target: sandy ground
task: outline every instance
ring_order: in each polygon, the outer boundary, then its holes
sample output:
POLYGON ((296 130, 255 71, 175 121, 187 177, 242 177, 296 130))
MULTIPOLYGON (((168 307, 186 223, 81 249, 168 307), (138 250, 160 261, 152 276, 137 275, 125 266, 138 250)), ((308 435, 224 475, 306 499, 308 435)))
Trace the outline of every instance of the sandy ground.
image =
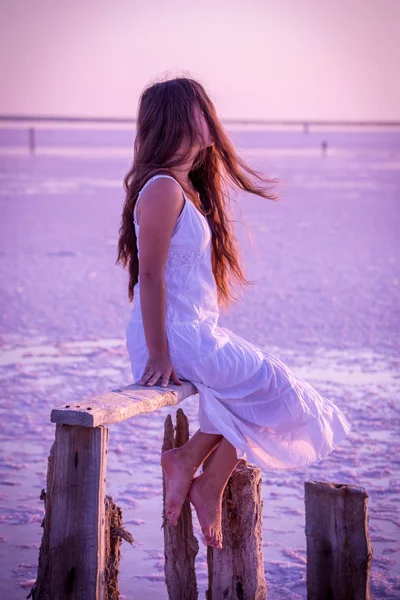
MULTIPOLYGON (((247 195, 238 195, 238 206, 253 235, 253 246, 241 222, 237 226, 249 278, 256 282, 219 322, 278 356, 325 395, 333 399, 354 425, 350 435, 328 458, 303 470, 263 472, 263 550, 270 600, 306 598, 306 578, 303 481, 314 479, 363 486, 369 493, 370 534, 373 547, 372 588, 375 599, 399 598, 400 533, 399 504, 399 313, 400 149, 399 136, 365 134, 291 135, 250 132, 233 135, 252 165, 285 181, 281 188, 285 203, 277 204, 247 195), (323 136, 331 142, 327 157, 321 157, 317 144, 323 136)), ((0 594, 3 599, 25 598, 35 579, 43 513, 40 491, 45 485, 47 458, 54 436, 54 424, 49 422, 51 408, 132 382, 124 337, 130 308, 126 292, 126 273, 115 265, 117 233, 123 196, 121 181, 129 165, 130 153, 125 137, 112 142, 97 139, 91 148, 76 149, 76 139, 64 139, 62 148, 56 148, 56 136, 46 133, 36 157, 29 157, 14 138, 14 149, 0 150, 0 307, 1 452, 0 457, 0 594)), ((120 582, 122 597, 168 598, 163 581, 162 492, 159 462, 164 418, 176 410, 169 408, 110 427, 107 489, 123 508, 124 521, 136 540, 133 546, 123 543, 120 582)), ((207 583, 205 547, 201 544, 196 564, 201 598, 207 583)), ((191 434, 198 428, 196 395, 182 405, 191 420, 191 434)), ((0 143, 11 137, 1 132, 0 143)))

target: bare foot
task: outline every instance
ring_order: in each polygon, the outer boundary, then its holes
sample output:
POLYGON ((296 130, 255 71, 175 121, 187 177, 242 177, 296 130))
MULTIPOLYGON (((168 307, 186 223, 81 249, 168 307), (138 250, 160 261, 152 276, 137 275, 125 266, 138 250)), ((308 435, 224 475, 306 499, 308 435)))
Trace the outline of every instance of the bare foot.
POLYGON ((222 549, 222 493, 212 488, 209 482, 205 479, 203 473, 193 480, 188 495, 190 501, 195 508, 200 525, 207 544, 212 546, 217 549, 222 549))
POLYGON ((161 454, 161 464, 163 471, 165 480, 166 494, 165 508, 166 516, 173 525, 177 525, 183 504, 186 498, 194 476, 197 469, 188 461, 187 456, 183 454, 180 448, 175 448, 170 450, 166 451, 161 454))

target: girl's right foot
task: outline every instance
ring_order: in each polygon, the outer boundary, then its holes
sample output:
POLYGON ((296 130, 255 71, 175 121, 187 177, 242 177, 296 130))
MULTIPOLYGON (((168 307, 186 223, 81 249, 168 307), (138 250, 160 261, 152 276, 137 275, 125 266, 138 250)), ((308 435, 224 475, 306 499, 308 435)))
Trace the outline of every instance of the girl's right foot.
POLYGON ((188 495, 190 501, 195 508, 200 525, 207 544, 217 549, 222 549, 222 495, 221 490, 214 489, 210 482, 205 479, 203 472, 198 477, 194 478, 190 487, 188 495))
POLYGON ((180 448, 176 448, 162 452, 160 462, 164 476, 166 493, 165 508, 166 517, 173 525, 177 525, 183 504, 186 498, 194 476, 197 469, 188 461, 187 457, 180 448))

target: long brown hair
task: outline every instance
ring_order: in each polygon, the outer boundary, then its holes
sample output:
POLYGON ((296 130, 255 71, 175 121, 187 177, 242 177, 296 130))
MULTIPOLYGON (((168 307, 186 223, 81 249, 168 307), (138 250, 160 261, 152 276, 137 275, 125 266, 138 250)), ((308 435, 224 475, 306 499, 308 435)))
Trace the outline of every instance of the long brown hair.
POLYGON ((194 160, 189 176, 191 183, 200 196, 202 212, 207 216, 212 233, 212 268, 217 286, 219 304, 227 306, 237 297, 232 293, 232 278, 242 285, 251 283, 245 276, 241 266, 238 245, 231 223, 232 210, 228 189, 229 185, 274 201, 280 201, 279 196, 265 187, 280 182, 278 178, 267 178, 249 167, 236 152, 219 119, 213 103, 200 83, 191 78, 178 77, 150 84, 140 95, 133 164, 124 179, 124 188, 126 195, 119 234, 117 263, 129 269, 128 298, 133 301, 135 284, 138 280, 139 270, 133 214, 139 191, 149 178, 160 173, 169 174, 178 179, 170 170, 183 162, 182 158, 172 158, 178 151, 182 143, 190 139, 190 146, 199 139, 200 133, 193 117, 193 107, 197 103, 204 115, 214 144, 199 151, 194 160))

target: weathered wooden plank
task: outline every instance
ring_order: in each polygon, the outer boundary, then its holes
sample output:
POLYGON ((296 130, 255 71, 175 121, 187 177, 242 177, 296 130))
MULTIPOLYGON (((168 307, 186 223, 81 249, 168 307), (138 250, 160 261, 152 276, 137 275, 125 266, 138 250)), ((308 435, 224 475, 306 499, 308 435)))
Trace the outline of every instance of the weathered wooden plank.
POLYGON ((105 572, 105 491, 108 429, 103 427, 91 428, 57 424, 55 441, 51 451, 45 497, 45 510, 44 529, 39 558, 39 568, 34 598, 56 598, 62 600, 106 600, 104 594, 105 572))
MULTIPOLYGON (((233 471, 224 491, 222 503, 222 522, 223 546, 221 551, 207 545, 208 581, 207 600, 218 600, 222 598, 229 600, 249 599, 256 600, 265 600, 267 596, 267 584, 265 579, 262 546, 262 473, 260 468, 241 460, 233 471)), ((205 470, 212 455, 210 455, 204 465, 205 470)))
MULTIPOLYGON (((172 525, 165 516, 165 479, 163 474, 163 510, 164 548, 165 562, 164 571, 169 600, 195 600, 198 596, 198 591, 195 570, 195 558, 199 549, 198 541, 193 532, 192 516, 190 503, 187 497, 184 502, 177 526, 172 525)), ((175 439, 174 438, 174 428, 171 415, 167 416, 164 427, 164 439, 162 452, 182 445, 189 440, 189 429, 188 420, 183 411, 179 408, 176 415, 177 421, 175 439)))
POLYGON ((100 425, 109 424, 123 421, 138 414, 153 412, 165 406, 172 406, 178 404, 186 398, 197 393, 197 389, 190 381, 183 381, 181 386, 171 383, 166 388, 156 385, 147 387, 134 383, 120 389, 116 389, 102 395, 54 408, 51 413, 51 422, 88 427, 96 427, 100 425))
POLYGON ((315 481, 305 481, 305 529, 307 545, 307 584, 308 600, 370 600, 370 570, 373 557, 373 552, 370 542, 368 527, 368 494, 365 489, 349 485, 315 481))

